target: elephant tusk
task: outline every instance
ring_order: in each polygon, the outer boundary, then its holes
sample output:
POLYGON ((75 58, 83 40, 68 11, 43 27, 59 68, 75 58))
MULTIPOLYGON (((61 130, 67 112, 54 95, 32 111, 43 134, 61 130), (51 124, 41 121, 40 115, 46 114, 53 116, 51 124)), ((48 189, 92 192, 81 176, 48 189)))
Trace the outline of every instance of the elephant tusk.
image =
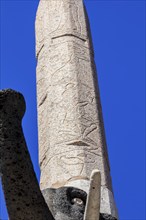
POLYGON ((97 170, 93 170, 90 177, 90 181, 89 192, 87 197, 87 201, 85 209, 84 220, 99 220, 100 210, 100 203, 101 181, 101 176, 100 171, 96 169, 97 170))

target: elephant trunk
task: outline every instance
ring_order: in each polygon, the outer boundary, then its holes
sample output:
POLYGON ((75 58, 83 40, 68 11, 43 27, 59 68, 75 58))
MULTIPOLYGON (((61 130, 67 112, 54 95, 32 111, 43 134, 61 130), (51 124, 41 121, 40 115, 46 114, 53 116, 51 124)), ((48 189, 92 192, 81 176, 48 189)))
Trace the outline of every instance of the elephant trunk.
POLYGON ((38 183, 31 160, 24 137, 22 128, 21 124, 22 118, 25 112, 25 101, 22 95, 15 91, 9 89, 0 91, 0 171, 2 179, 2 184, 4 192, 7 208, 10 220, 48 220, 54 220, 54 219, 43 197, 39 187, 38 183))

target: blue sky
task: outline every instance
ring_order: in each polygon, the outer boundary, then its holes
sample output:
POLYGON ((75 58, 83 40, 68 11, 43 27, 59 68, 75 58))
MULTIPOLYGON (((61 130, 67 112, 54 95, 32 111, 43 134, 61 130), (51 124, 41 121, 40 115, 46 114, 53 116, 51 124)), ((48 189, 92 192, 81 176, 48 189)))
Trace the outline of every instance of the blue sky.
MULTIPOLYGON (((91 0, 85 1, 89 16, 95 52, 95 58, 98 74, 102 105, 111 169, 115 198, 119 212, 120 220, 145 220, 145 123, 145 29, 145 1, 139 0, 107 1, 91 0)), ((35 39, 34 26, 35 18, 38 2, 37 0, 16 0, 1 0, 1 39, 0 43, 1 48, 0 83, 0 88, 11 88, 20 91, 26 99, 27 109, 23 122, 23 126, 24 132, 35 170, 39 180, 38 152, 37 131, 36 87, 36 80, 35 39)), ((2 191, 0 193, 0 219, 4 220, 8 219, 4 202, 2 191)))

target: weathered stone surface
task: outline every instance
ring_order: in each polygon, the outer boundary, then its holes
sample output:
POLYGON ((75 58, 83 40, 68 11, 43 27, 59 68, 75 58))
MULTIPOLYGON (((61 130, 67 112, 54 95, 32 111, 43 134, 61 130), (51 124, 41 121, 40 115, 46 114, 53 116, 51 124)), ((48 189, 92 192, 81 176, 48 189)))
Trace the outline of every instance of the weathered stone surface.
POLYGON ((117 217, 116 208, 113 196, 109 165, 107 153, 101 106, 93 52, 88 20, 82 0, 41 0, 38 9, 36 21, 36 54, 38 59, 37 68, 37 90, 39 133, 39 156, 41 172, 41 181, 40 183, 42 191, 48 188, 57 188, 65 186, 70 186, 78 188, 88 192, 89 188, 89 180, 92 170, 99 169, 101 173, 101 203, 100 212, 117 217))
MULTIPOLYGON (((47 203, 55 219, 56 220, 83 220, 84 218, 85 207, 86 205, 87 193, 77 188, 71 187, 60 187, 62 188, 54 189, 49 188, 42 191, 42 192, 47 203)), ((110 215, 100 213, 100 217, 99 220, 118 220, 110 215)), ((92 220, 92 218, 89 219, 92 220)))
POLYGON ((100 216, 100 220, 116 220, 118 219, 112 216, 107 214, 102 214, 101 212, 100 216))
POLYGON ((56 220, 83 220, 84 211, 85 209, 86 199, 87 193, 79 189, 71 187, 60 187, 62 188, 54 189, 46 189, 42 191, 46 201, 55 219, 56 220))
POLYGON ((10 220, 54 220, 42 195, 40 190, 30 157, 25 141, 21 125, 21 121, 25 111, 25 102, 23 96, 19 93, 15 91, 11 90, 2 90, 0 93, 0 171, 2 180, 2 184, 6 201, 7 209, 9 214, 10 220))

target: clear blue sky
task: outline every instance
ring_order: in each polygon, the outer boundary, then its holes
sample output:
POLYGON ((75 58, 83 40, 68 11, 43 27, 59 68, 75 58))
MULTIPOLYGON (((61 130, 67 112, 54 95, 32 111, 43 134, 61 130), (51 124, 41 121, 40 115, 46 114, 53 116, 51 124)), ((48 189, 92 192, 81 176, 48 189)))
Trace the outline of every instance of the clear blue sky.
MULTIPOLYGON (((95 52, 95 57, 98 73, 101 96, 105 126, 110 161, 114 192, 117 205, 119 212, 120 220, 145 220, 145 147, 144 143, 145 127, 145 105, 144 101, 145 67, 145 1, 139 0, 107 1, 103 0, 85 1, 90 20, 94 46, 95 52)), ((37 133, 36 89, 36 78, 35 41, 34 24, 38 1, 36 0, 16 0, 1 0, 1 55, 0 84, 1 88, 11 88, 22 92, 26 100, 27 106, 27 110, 23 122, 23 126, 25 135, 36 173, 39 180, 38 152, 37 133)), ((5 206, 2 191, 0 197, 0 218, 4 220, 8 219, 5 206)))

